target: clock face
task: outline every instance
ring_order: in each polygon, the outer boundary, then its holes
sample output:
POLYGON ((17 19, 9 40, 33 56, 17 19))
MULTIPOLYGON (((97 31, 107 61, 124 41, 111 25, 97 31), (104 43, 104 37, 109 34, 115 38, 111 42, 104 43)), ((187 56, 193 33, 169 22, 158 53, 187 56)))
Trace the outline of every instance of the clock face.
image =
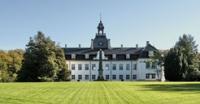
POLYGON ((99 41, 101 42, 98 42, 99 47, 100 46, 103 46, 103 42, 99 41))

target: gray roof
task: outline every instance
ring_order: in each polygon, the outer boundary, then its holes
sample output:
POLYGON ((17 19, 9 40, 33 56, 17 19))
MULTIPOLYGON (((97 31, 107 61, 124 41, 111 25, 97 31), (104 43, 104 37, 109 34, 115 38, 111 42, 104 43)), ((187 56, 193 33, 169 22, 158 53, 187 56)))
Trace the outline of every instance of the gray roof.
MULTIPOLYGON (((103 50, 105 54, 138 54, 145 48, 113 48, 109 49, 105 49, 103 50)), ((65 54, 95 54, 100 50, 88 48, 64 48, 65 54)))

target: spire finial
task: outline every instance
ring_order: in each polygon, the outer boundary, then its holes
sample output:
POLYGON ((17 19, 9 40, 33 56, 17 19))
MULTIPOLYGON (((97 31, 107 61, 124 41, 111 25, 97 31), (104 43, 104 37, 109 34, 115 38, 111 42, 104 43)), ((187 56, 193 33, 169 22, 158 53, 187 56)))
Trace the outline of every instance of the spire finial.
POLYGON ((102 19, 102 15, 100 11, 100 22, 102 19))

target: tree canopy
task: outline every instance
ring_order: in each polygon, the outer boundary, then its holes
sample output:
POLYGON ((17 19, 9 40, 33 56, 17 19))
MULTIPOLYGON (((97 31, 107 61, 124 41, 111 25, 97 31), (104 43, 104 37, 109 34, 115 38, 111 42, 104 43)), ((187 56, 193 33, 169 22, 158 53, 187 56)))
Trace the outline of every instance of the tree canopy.
POLYGON ((38 32, 36 36, 33 37, 35 38, 30 37, 30 39, 27 45, 25 46, 27 47, 24 55, 24 60, 22 65, 22 69, 19 74, 18 79, 20 81, 49 81, 64 80, 68 80, 69 72, 66 65, 65 60, 64 53, 62 49, 53 41, 48 37, 45 37, 45 36, 42 32, 38 32))
POLYGON ((198 60, 199 60, 197 56, 198 54, 197 46, 195 40, 194 42, 194 38, 190 35, 188 35, 184 34, 183 36, 179 37, 179 41, 175 44, 174 48, 170 49, 170 50, 167 55, 165 59, 165 65, 164 63, 165 69, 165 76, 167 80, 175 81, 186 80, 198 80, 198 78, 199 76, 197 76, 199 72, 199 65, 198 60))
POLYGON ((4 51, 0 51, 0 81, 5 82, 11 81, 15 81, 17 76, 17 74, 21 68, 22 64, 23 57, 24 51, 20 49, 16 49, 14 50, 4 51))

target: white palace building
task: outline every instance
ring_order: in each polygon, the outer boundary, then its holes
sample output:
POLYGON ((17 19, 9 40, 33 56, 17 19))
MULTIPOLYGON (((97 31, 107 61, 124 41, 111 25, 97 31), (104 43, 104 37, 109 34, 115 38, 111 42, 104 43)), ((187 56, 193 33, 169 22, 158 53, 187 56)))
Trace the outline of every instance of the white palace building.
POLYGON ((71 80, 74 81, 93 81, 98 79, 99 78, 101 79, 114 81, 121 80, 127 81, 142 80, 160 80, 161 76, 161 72, 160 68, 157 64, 156 62, 150 61, 153 59, 149 57, 152 57, 158 51, 155 47, 150 44, 148 40, 146 43, 146 46, 142 47, 138 47, 138 44, 134 47, 127 48, 122 46, 120 47, 111 47, 110 40, 106 36, 104 32, 104 27, 102 22, 100 19, 100 22, 97 27, 98 31, 94 39, 91 39, 91 46, 87 48, 76 47, 72 48, 65 47, 64 50, 68 69, 71 70, 71 80))

